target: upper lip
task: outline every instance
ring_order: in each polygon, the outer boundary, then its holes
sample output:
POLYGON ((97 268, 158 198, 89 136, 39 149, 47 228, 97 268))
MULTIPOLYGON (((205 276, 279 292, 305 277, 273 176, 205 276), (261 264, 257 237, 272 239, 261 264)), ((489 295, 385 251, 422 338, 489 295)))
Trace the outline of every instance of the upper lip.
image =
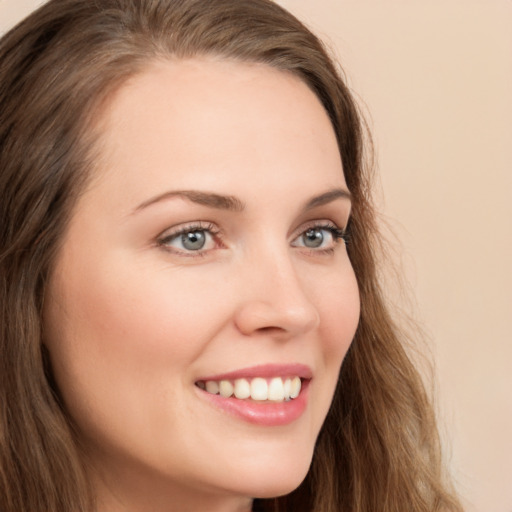
POLYGON ((234 380, 244 378, 250 379, 258 377, 268 378, 275 377, 293 377, 297 376, 303 379, 311 379, 313 375, 312 369, 306 365, 298 363, 290 364, 262 364, 219 374, 205 376, 196 380, 199 381, 207 381, 234 380))

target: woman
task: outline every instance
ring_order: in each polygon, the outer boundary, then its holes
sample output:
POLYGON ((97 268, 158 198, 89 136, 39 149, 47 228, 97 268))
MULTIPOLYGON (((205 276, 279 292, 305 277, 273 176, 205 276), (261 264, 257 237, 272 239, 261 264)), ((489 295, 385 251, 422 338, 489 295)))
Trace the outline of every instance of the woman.
POLYGON ((2 342, 0 478, 2 511, 282 511, 461 510, 443 483, 435 421, 420 379, 405 353, 378 286, 374 246, 378 241, 363 150, 364 130, 352 97, 317 38, 287 12, 267 0, 52 0, 6 35, 0 46, 0 145, 2 342))

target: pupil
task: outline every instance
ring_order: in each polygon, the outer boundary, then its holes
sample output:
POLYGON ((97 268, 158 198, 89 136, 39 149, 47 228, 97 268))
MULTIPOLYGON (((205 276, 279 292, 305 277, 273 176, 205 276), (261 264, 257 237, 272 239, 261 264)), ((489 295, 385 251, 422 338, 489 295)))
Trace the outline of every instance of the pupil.
POLYGON ((306 247, 315 248, 321 246, 323 242, 324 237, 322 231, 318 229, 311 229, 305 232, 304 238, 304 242, 306 247))
POLYGON ((202 249, 205 244, 206 239, 204 231, 193 231, 195 232, 190 232, 182 235, 182 241, 183 245, 186 249, 193 250, 198 250, 202 249))

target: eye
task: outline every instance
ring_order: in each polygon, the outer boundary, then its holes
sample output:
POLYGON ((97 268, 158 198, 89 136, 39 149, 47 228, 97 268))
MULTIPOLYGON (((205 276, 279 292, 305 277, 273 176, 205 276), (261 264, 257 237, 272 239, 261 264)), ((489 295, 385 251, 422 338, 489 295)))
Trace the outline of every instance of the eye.
POLYGON ((302 247, 314 250, 332 250, 340 240, 345 241, 345 231, 332 224, 310 226, 304 231, 292 242, 292 246, 297 247, 302 247))
POLYGON ((158 240, 158 244, 166 249, 180 253, 202 253, 215 248, 217 240, 216 239, 218 232, 213 225, 196 224, 179 228, 173 231, 164 233, 158 240))
POLYGON ((202 230, 200 231, 192 231, 181 234, 174 242, 178 240, 182 247, 187 250, 196 251, 204 248, 209 235, 206 231, 202 230))

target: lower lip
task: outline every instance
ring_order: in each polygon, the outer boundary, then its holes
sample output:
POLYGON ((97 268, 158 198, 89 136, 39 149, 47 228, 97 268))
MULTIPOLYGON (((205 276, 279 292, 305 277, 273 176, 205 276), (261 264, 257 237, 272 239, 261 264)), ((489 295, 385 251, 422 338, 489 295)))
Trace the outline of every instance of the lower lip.
POLYGON ((233 397, 227 398, 209 393, 199 388, 197 390, 209 403, 225 412, 250 423, 262 426, 282 426, 290 424, 299 418, 305 410, 308 397, 309 381, 302 382, 302 388, 298 397, 289 401, 277 402, 243 400, 233 397))

